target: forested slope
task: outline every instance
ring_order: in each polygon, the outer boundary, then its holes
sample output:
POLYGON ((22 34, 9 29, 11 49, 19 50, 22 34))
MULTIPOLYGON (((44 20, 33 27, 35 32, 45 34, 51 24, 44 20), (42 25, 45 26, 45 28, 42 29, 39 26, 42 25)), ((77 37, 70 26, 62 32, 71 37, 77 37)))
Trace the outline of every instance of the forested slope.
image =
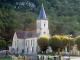
POLYGON ((58 34, 64 34, 75 33, 80 31, 80 26, 79 28, 80 24, 80 0, 0 0, 0 38, 6 40, 6 41, 11 40, 16 29, 17 30, 22 30, 27 31, 25 30, 30 31, 37 29, 36 28, 36 20, 38 16, 40 8, 42 3, 44 4, 44 6, 46 13, 47 16, 49 21, 49 25, 50 33, 51 35, 58 34))

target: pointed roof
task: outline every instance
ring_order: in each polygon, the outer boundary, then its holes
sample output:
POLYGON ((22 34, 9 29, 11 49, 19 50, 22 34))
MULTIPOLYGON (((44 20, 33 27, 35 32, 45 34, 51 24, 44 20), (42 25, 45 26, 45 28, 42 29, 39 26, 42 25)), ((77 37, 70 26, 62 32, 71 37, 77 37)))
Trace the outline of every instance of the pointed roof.
POLYGON ((43 3, 42 4, 42 8, 41 6, 40 12, 38 18, 38 20, 44 19, 42 20, 47 20, 47 19, 44 8, 43 3))

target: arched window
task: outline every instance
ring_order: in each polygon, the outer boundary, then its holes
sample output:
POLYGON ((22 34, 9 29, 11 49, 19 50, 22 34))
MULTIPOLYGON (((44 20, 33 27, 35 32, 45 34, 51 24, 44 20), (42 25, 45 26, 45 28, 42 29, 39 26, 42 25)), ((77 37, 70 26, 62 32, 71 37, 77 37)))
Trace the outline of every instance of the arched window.
POLYGON ((15 42, 15 47, 16 45, 16 40, 15 42))
POLYGON ((28 47, 27 49, 27 54, 28 52, 28 47))
POLYGON ((33 40, 31 40, 31 46, 33 46, 33 40))
POLYGON ((45 30, 44 32, 44 36, 46 34, 45 30))
POLYGON ((32 48, 32 53, 33 51, 33 46, 32 48))
POLYGON ((26 47, 27 45, 27 40, 26 42, 26 47))
POLYGON ((27 39, 26 44, 27 48, 29 45, 28 46, 29 42, 27 39))
POLYGON ((17 50, 18 52, 18 47, 17 50))
POLYGON ((45 28, 45 23, 44 26, 45 28))
POLYGON ((38 45, 36 48, 36 52, 38 52, 38 45))

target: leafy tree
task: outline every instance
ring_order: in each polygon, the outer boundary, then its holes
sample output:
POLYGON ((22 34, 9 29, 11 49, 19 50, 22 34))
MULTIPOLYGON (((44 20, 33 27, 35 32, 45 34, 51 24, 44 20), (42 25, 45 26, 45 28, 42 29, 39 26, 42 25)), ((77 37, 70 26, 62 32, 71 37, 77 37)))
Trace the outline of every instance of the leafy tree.
POLYGON ((79 14, 80 10, 80 0, 74 0, 76 1, 70 0, 0 0, 0 37, 1 39, 4 38, 4 40, 11 40, 13 37, 13 33, 14 35, 15 30, 25 30, 30 31, 35 30, 36 26, 36 20, 40 9, 42 2, 44 5, 44 9, 45 7, 46 14, 49 20, 49 25, 50 35, 60 34, 61 35, 66 34, 66 35, 70 33, 68 32, 74 32, 74 34, 78 31, 80 31, 80 12, 79 14))
MULTIPOLYGON (((65 36, 61 36, 62 44, 62 48, 64 49, 65 48, 66 49, 67 47, 69 51, 70 50, 71 50, 74 45, 74 39, 70 37, 65 36), (70 48, 68 48, 68 47, 69 47, 70 48)), ((65 52, 67 52, 66 50, 65 52)))
POLYGON ((68 46, 69 42, 69 38, 66 36, 61 36, 62 44, 63 47, 68 46))
POLYGON ((56 52, 68 47, 69 47, 70 50, 74 45, 74 39, 72 38, 67 37, 67 36, 60 35, 56 35, 52 37, 51 37, 49 41, 49 44, 54 52, 56 52))
POLYGON ((41 50, 42 52, 43 50, 43 54, 45 52, 48 47, 48 42, 49 38, 47 36, 43 36, 37 39, 39 40, 37 41, 39 46, 41 50))
POLYGON ((12 40, 10 40, 6 43, 8 44, 12 44, 12 40))
POLYGON ((78 36, 75 38, 75 42, 77 45, 78 50, 80 51, 80 36, 78 36))
POLYGON ((6 45, 6 41, 4 40, 0 40, 0 49, 4 48, 6 45))
POLYGON ((75 44, 74 38, 69 38, 70 42, 70 51, 72 48, 75 44))
POLYGON ((53 52, 56 52, 60 50, 61 46, 61 40, 59 35, 54 35, 56 36, 52 36, 49 41, 49 46, 52 48, 53 52))
POLYGON ((2 12, 0 10, 0 20, 2 17, 2 12))

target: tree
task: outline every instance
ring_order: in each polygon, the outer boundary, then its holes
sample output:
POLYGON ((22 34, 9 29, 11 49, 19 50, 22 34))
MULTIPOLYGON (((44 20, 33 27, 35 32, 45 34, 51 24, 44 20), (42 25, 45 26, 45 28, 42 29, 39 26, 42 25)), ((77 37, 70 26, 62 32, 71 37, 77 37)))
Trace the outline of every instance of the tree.
POLYGON ((6 45, 6 41, 4 40, 0 40, 0 49, 4 48, 6 45))
POLYGON ((78 50, 80 51, 80 36, 78 36, 75 38, 75 42, 77 45, 78 50))
POLYGON ((48 42, 49 38, 47 36, 43 36, 37 39, 39 40, 37 41, 39 46, 41 50, 42 52, 43 50, 43 54, 45 52, 48 47, 48 42))
POLYGON ((66 45, 67 47, 69 43, 69 41, 67 36, 61 36, 62 44, 63 49, 66 45))
POLYGON ((70 42, 70 51, 72 48, 75 44, 74 38, 69 38, 70 42))
POLYGON ((49 41, 49 46, 52 48, 53 52, 56 52, 60 50, 61 46, 61 42, 60 35, 54 35, 56 36, 52 36, 49 41))
POLYGON ((65 53, 67 53, 67 47, 69 47, 68 50, 71 50, 72 46, 74 46, 74 39, 70 37, 65 36, 61 36, 62 44, 62 48, 64 49, 65 47, 65 53))
POLYGON ((15 30, 25 30, 32 31, 34 29, 35 31, 36 24, 36 22, 35 24, 38 14, 38 13, 40 9, 42 1, 44 4, 45 11, 47 16, 49 20, 49 25, 50 35, 61 34, 67 34, 71 31, 74 31, 72 32, 76 33, 76 31, 80 31, 80 12, 79 14, 80 10, 80 0, 73 0, 75 1, 71 0, 0 0, 0 38, 4 38, 4 40, 11 40, 13 36, 15 30))
POLYGON ((58 52, 63 49, 65 48, 65 52, 67 52, 67 48, 68 46, 70 50, 72 47, 73 45, 74 47, 74 39, 72 38, 66 37, 68 36, 58 35, 54 35, 56 36, 52 36, 49 41, 49 46, 51 46, 52 50, 55 52, 59 51, 58 52))

